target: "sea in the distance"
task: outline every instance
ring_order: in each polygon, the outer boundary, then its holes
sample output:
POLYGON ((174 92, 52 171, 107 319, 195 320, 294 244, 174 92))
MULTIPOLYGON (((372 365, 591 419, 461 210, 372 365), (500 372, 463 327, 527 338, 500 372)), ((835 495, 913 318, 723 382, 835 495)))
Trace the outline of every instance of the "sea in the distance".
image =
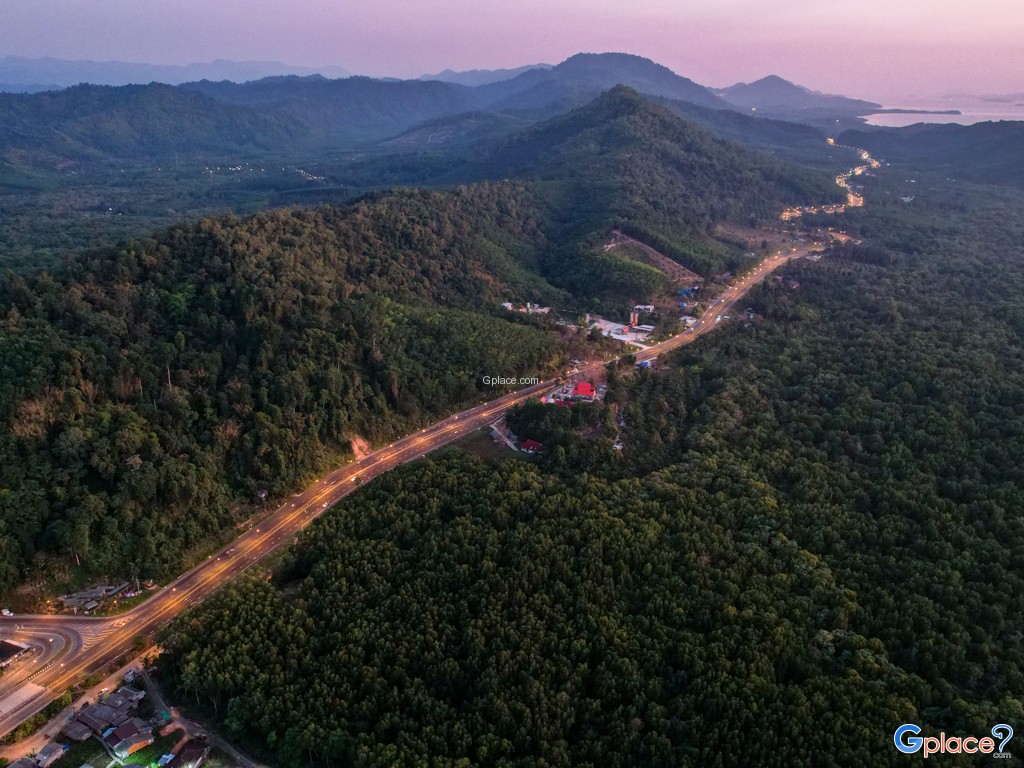
POLYGON ((1024 93, 1016 96, 987 98, 967 96, 958 96, 941 99, 923 100, 909 100, 895 105, 884 105, 889 109, 959 110, 962 114, 957 115, 900 113, 896 114, 887 113, 864 115, 868 124, 882 126, 899 127, 920 123, 954 123, 967 125, 987 121, 1012 120, 1024 120, 1024 93))

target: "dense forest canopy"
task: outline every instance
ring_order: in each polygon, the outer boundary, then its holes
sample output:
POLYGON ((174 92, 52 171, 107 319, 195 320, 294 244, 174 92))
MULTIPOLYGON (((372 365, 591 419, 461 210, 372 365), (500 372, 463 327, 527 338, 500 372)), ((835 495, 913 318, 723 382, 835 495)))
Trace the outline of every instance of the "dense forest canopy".
POLYGON ((68 262, 59 273, 27 280, 9 275, 0 285, 0 306, 5 307, 0 346, 0 406, 6 428, 0 450, 0 533, 5 553, 2 584, 9 589, 38 550, 73 556, 97 574, 173 575, 188 549, 233 521, 233 506, 263 488, 276 496, 300 484, 310 471, 346 452, 352 436, 381 441, 483 396, 480 374, 497 370, 549 372, 562 356, 555 337, 535 323, 498 318, 493 311, 506 296, 553 300, 562 294, 527 267, 541 234, 531 219, 524 191, 512 186, 484 186, 455 193, 399 193, 341 210, 279 211, 244 220, 210 220, 68 262))
POLYGON ((869 204, 843 221, 864 243, 837 247, 821 261, 795 264, 750 296, 751 316, 685 349, 652 372, 619 367, 610 378, 609 403, 572 414, 534 404, 513 415, 513 424, 543 437, 547 449, 539 462, 487 465, 458 453, 404 468, 363 489, 310 528, 273 580, 245 581, 176 623, 166 638, 168 679, 181 696, 281 766, 323 763, 362 765, 896 765, 905 760, 891 745, 898 724, 916 721, 930 733, 985 734, 994 723, 1024 719, 1019 693, 1024 687, 1024 474, 1024 346, 1024 224, 1018 195, 975 188, 966 198, 937 185, 921 189, 919 205, 869 204))

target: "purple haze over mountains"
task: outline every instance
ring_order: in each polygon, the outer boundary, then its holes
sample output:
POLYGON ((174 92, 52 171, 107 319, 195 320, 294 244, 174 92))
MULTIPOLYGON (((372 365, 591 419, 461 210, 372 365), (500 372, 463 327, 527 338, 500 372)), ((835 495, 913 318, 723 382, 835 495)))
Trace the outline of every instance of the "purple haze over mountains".
POLYGON ((830 3, 819 0, 687 0, 646 0, 637 4, 615 0, 455 0, 380 0, 371 4, 343 0, 49 0, 0 0, 0 54, 100 61, 119 60, 178 65, 220 59, 240 61, 279 61, 316 70, 331 65, 371 76, 417 77, 430 71, 517 67, 536 61, 558 62, 579 51, 627 51, 649 57, 696 81, 722 87, 773 73, 816 89, 876 100, 953 91, 1008 93, 1024 90, 1024 6, 1017 0, 987 0, 982 5, 955 0, 862 0, 857 3, 830 3))

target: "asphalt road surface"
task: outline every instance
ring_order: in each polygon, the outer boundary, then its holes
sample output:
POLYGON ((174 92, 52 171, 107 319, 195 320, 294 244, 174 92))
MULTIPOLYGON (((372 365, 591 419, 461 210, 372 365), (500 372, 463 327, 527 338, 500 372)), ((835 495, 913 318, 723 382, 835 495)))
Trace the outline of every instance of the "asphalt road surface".
MULTIPOLYGON (((460 412, 378 450, 335 471, 292 498, 225 548, 177 579, 125 614, 113 617, 19 616, 0 618, 0 636, 33 644, 33 654, 21 657, 0 679, 0 737, 58 697, 84 675, 105 668, 132 650, 133 639, 140 635, 150 636, 186 608, 199 604, 221 585, 294 540, 300 530, 363 483, 402 464, 413 461, 491 423, 512 406, 553 389, 559 381, 551 379, 460 412)), ((682 333, 635 355, 640 362, 691 343, 725 321, 724 317, 753 285, 790 260, 816 249, 805 245, 774 253, 748 274, 739 278, 711 304, 697 324, 682 333)))

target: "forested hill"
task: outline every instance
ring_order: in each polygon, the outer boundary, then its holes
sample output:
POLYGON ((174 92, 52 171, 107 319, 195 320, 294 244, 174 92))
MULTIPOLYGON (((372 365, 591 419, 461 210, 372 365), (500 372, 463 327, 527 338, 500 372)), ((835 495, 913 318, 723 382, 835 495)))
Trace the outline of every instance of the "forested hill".
POLYGON ((34 94, 0 94, 0 157, 20 166, 62 167, 66 162, 100 162, 166 159, 175 155, 192 158, 232 156, 236 153, 263 153, 310 140, 308 125, 278 114, 220 103, 203 95, 171 86, 153 84, 117 87, 82 85, 59 91, 34 94))
POLYGON ((838 162, 837 170, 846 170, 848 155, 833 152, 826 141, 826 134, 821 130, 812 126, 763 117, 755 117, 743 113, 712 109, 677 100, 658 99, 654 100, 683 120, 695 123, 718 138, 759 150, 795 157, 816 164, 838 162))
POLYGON ((618 85, 631 87, 647 95, 684 101, 713 109, 734 110, 733 106, 702 86, 647 58, 623 53, 581 53, 573 56, 554 67, 546 69, 533 69, 507 81, 484 85, 477 89, 480 99, 499 111, 536 112, 547 115, 586 103, 601 93, 618 85))
POLYGON ((628 88, 620 85, 585 106, 524 131, 481 161, 474 161, 454 171, 451 177, 488 178, 512 177, 538 182, 553 207, 560 208, 573 237, 614 224, 670 251, 700 273, 723 267, 713 248, 703 251, 693 245, 723 220, 770 221, 793 200, 840 200, 840 192, 828 174, 812 172, 738 147, 683 119, 628 88))
POLYGON ((326 148, 343 151, 361 142, 392 136, 425 121, 468 111, 479 105, 471 89, 449 83, 418 81, 389 82, 356 77, 339 80, 292 76, 269 78, 246 84, 203 81, 176 87, 155 83, 117 87, 86 85, 37 94, 0 94, 0 157, 22 168, 64 169, 81 163, 128 164, 158 160, 228 160, 288 157, 295 160, 326 148))
POLYGON ((630 88, 619 85, 587 105, 524 131, 480 163, 477 173, 490 178, 505 176, 551 180, 571 179, 597 187, 609 187, 620 193, 632 189, 632 196, 686 217, 688 226, 698 228, 712 220, 739 215, 777 216, 779 205, 789 199, 836 198, 835 186, 827 176, 814 174, 765 158, 762 154, 746 151, 679 117, 630 88))
POLYGON ((817 92, 791 82, 777 76, 771 75, 751 83, 738 83, 716 93, 726 101, 739 107, 780 118, 798 119, 802 116, 818 116, 847 117, 867 114, 883 106, 873 102, 817 92))
POLYGON ((418 123, 468 111, 481 105, 472 88, 450 83, 431 81, 386 81, 363 77, 355 77, 334 80, 316 76, 303 77, 289 76, 268 78, 247 83, 201 81, 184 85, 182 89, 199 93, 217 101, 285 116, 307 126, 320 144, 340 148, 358 142, 395 135, 418 123))
POLYGON ((0 590, 15 585, 33 560, 43 575, 59 576, 77 557, 86 573, 159 577, 177 574, 193 546, 231 526, 238 502, 251 502, 259 489, 277 496, 300 485, 309 472, 347 452, 350 437, 384 440, 487 394, 480 376, 497 372, 548 372, 562 357, 553 335, 531 322, 499 319, 494 310, 504 298, 553 302, 561 296, 529 267, 544 239, 525 190, 508 184, 479 186, 453 193, 396 193, 339 210, 269 212, 250 219, 205 221, 71 261, 56 273, 26 280, 8 275, 0 283, 0 423, 0 590))

